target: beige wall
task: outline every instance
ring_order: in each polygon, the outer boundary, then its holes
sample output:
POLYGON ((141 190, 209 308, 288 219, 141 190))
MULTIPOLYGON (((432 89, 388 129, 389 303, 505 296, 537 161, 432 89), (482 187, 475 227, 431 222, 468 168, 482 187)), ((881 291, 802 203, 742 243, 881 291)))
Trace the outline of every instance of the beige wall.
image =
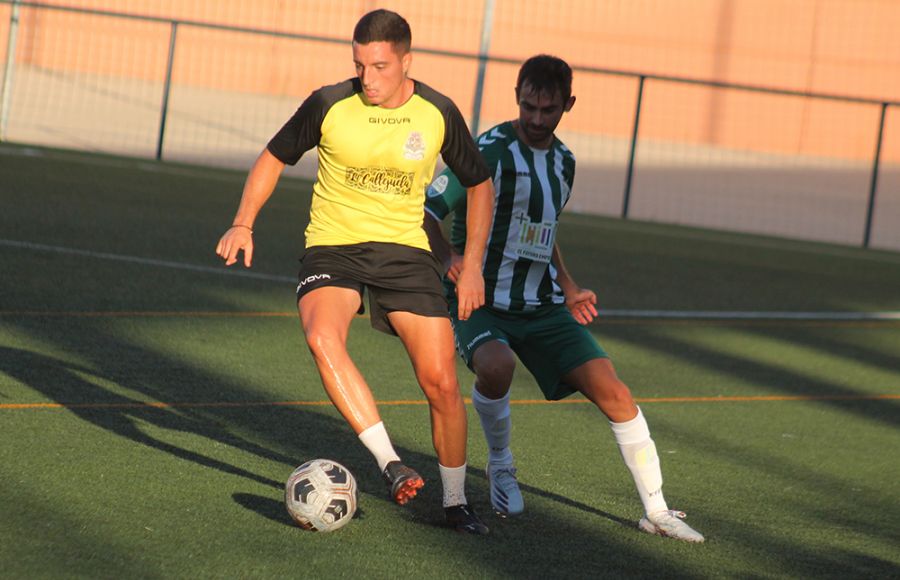
MULTIPOLYGON (((538 52, 555 53, 575 65, 896 101, 900 99, 900 2, 894 0, 497 0, 490 54, 519 59, 538 52)), ((784 97, 650 81, 646 85, 641 138, 664 141, 699 143, 729 148, 856 159, 871 159, 876 137, 878 106, 784 97)), ((222 0, 44 0, 50 3, 346 39, 359 15, 377 5, 395 9, 411 21, 415 46, 475 53, 480 39, 483 0, 431 1, 222 0)), ((303 96, 314 88, 353 75, 347 45, 317 43, 181 27, 175 69, 175 83, 223 90, 303 96)), ((17 60, 42 67, 160 80, 165 67, 169 25, 24 8, 17 60)), ((626 137, 630 134, 636 81, 628 78, 577 73, 574 87, 580 99, 566 126, 581 132, 626 137)), ((476 69, 475 62, 418 54, 413 74, 454 98, 465 114, 470 114, 476 69)), ((491 66, 481 115, 487 121, 511 117, 515 66, 491 66)), ((0 38, 6 39, 9 7, 0 9, 0 38)), ((885 161, 900 161, 896 145, 885 149, 885 161)), ((889 141, 898 130, 896 116, 887 129, 889 141)))

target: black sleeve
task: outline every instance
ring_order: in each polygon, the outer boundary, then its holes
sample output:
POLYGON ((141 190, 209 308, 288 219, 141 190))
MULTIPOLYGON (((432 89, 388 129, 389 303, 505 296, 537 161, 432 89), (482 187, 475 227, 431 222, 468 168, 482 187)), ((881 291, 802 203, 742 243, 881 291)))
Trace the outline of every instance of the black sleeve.
POLYGON ((287 165, 295 165, 305 152, 317 146, 321 137, 321 125, 328 111, 333 104, 358 92, 356 86, 359 81, 349 80, 338 84, 320 88, 312 93, 301 105, 294 114, 272 138, 267 145, 268 152, 287 165))
POLYGON ((483 159, 479 150, 472 137, 460 112, 456 106, 450 99, 427 86, 421 83, 417 83, 417 90, 421 96, 436 106, 442 113, 445 125, 445 132, 444 139, 441 149, 441 155, 444 161, 457 177, 461 185, 467 188, 477 185, 490 177, 489 169, 483 159))

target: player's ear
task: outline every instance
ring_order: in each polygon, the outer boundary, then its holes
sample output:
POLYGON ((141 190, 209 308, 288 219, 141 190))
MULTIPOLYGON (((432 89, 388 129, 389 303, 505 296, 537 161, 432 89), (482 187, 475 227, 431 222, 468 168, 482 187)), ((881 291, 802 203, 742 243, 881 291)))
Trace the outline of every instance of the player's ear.
POLYGON ((577 98, 573 95, 569 97, 564 106, 564 111, 567 112, 571 111, 571 110, 574 105, 576 99, 577 98))
POLYGON ((408 74, 412 59, 412 53, 407 51, 401 58, 402 68, 404 75, 408 74))

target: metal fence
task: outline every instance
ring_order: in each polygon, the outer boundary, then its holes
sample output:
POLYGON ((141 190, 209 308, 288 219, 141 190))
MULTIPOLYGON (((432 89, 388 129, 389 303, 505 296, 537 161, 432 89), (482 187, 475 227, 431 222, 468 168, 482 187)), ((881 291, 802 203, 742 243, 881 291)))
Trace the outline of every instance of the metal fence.
MULTIPOLYGON (((577 155, 579 166, 571 209, 580 212, 895 250, 900 249, 900 103, 706 81, 575 65, 578 106, 563 122, 558 134, 577 155), (773 147, 764 137, 797 130, 797 148, 773 147), (681 137, 708 126, 704 139, 681 137)), ((347 39, 84 9, 12 0, 0 0, 0 38, 6 38, 0 104, 0 140, 231 167, 248 167, 265 142, 312 89, 352 74, 347 39), (232 47, 227 61, 221 57, 223 46, 232 47)), ((460 105, 475 132, 516 115, 511 96, 520 59, 491 56, 489 51, 495 2, 484 0, 479 54, 416 47, 415 76, 444 91, 460 105)), ((308 155, 291 173, 314 177, 315 155, 308 155)))

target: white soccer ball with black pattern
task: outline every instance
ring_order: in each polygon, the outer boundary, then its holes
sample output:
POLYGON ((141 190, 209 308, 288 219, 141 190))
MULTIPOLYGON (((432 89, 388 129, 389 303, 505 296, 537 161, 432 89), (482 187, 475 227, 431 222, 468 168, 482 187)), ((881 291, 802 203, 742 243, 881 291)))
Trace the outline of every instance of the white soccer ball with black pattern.
POLYGON ((315 459, 302 464, 294 470, 286 482, 285 491, 285 505, 290 516, 302 529, 321 532, 330 532, 341 528, 351 520, 357 508, 357 486, 354 476, 346 467, 332 460, 324 459, 315 459))

